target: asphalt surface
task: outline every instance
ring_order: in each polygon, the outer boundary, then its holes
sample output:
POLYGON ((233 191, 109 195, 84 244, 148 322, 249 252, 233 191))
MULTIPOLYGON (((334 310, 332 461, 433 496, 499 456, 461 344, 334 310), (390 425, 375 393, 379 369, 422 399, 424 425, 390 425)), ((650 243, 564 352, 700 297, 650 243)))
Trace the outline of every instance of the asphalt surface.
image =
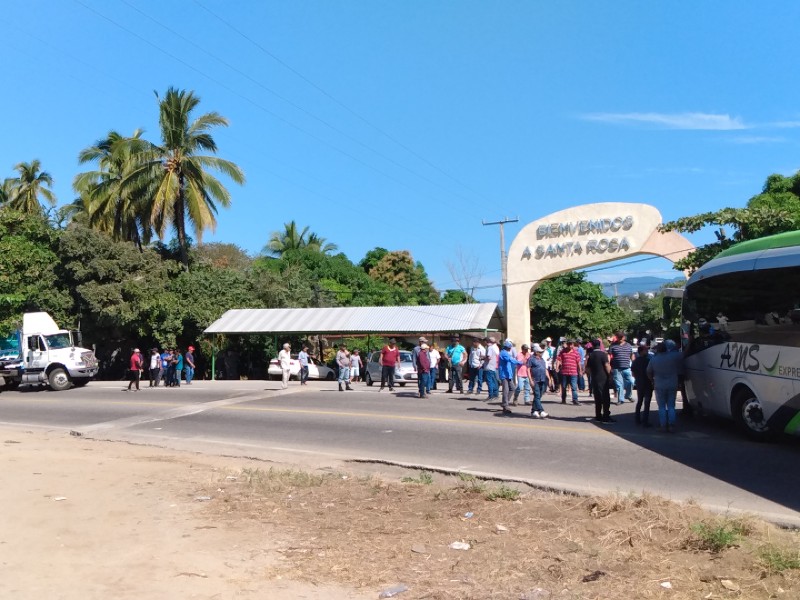
POLYGON ((302 388, 295 382, 284 392, 276 381, 202 381, 172 389, 143 387, 140 392, 124 392, 125 383, 95 381, 80 389, 57 392, 34 390, 0 392, 0 423, 17 427, 41 427, 79 432, 85 436, 141 442, 185 449, 270 458, 276 454, 318 457, 322 459, 379 461, 520 480, 540 486, 584 493, 613 492, 653 493, 676 500, 691 499, 717 511, 755 512, 771 520, 800 526, 800 439, 786 439, 770 444, 754 443, 742 437, 729 422, 712 420, 680 420, 677 433, 666 434, 634 425, 632 404, 611 407, 618 423, 602 426, 591 421, 595 408, 584 392, 581 406, 562 405, 558 397, 549 394, 544 405, 551 417, 543 421, 529 418, 530 407, 517 406, 512 416, 501 416, 500 407, 476 396, 436 392, 427 399, 415 398, 415 387, 397 388, 394 393, 355 383, 353 392, 338 392, 335 382, 314 382, 302 388))

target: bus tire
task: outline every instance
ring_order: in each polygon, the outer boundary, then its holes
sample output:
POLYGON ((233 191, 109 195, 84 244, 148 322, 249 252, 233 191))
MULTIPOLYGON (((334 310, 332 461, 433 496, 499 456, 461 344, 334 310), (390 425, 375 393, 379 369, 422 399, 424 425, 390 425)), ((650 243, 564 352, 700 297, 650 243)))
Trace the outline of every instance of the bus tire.
POLYGON ((72 385, 68 375, 63 368, 55 368, 48 374, 48 383, 52 390, 59 391, 63 391, 69 389, 72 385))
POLYGON ((732 401, 732 410, 734 419, 742 431, 751 439, 755 441, 767 441, 772 437, 772 433, 769 428, 764 418, 762 406, 756 395, 748 387, 741 387, 734 395, 732 401))
POLYGON ((696 413, 695 407, 692 405, 688 399, 684 397, 683 403, 682 404, 681 417, 689 419, 695 417, 696 413))

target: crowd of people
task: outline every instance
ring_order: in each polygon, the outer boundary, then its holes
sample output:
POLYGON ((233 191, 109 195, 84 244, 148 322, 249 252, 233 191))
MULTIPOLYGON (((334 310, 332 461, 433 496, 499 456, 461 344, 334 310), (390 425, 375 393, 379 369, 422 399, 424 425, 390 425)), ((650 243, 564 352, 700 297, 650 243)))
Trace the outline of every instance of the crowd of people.
MULTIPOLYGON (((579 393, 588 391, 594 402, 596 422, 607 424, 614 423, 610 405, 634 402, 632 391, 636 390, 635 423, 643 427, 651 427, 650 408, 654 393, 658 409, 658 426, 665 431, 674 431, 676 420, 675 405, 683 374, 682 354, 673 340, 665 340, 651 347, 648 341, 629 343, 625 332, 620 331, 605 339, 597 338, 584 343, 582 339, 562 337, 555 344, 549 336, 538 343, 522 344, 519 350, 511 339, 501 341, 493 336, 472 339, 469 349, 462 345, 460 335, 452 335, 449 343, 442 352, 424 336, 420 336, 411 353, 420 398, 427 398, 437 387, 441 373, 445 374, 448 393, 465 393, 483 395, 485 385, 487 401, 499 401, 503 414, 510 414, 514 405, 530 406, 530 417, 537 419, 549 418, 542 402, 546 392, 560 394, 561 404, 581 405, 579 393)), ((191 386, 195 368, 194 346, 189 346, 184 354, 179 348, 152 349, 148 362, 137 347, 130 357, 128 390, 138 391, 144 371, 149 371, 149 387, 179 387, 182 381, 191 386)), ((346 344, 338 345, 334 360, 339 391, 353 390, 351 384, 359 381, 365 368, 359 349, 349 351, 346 344)), ((401 364, 401 353, 395 338, 389 338, 379 353, 380 391, 395 389, 395 374, 401 364)), ((287 388, 290 374, 291 346, 286 342, 277 356, 282 374, 281 387, 287 388)), ((298 354, 300 385, 307 385, 311 357, 306 344, 298 354)))
POLYGON ((127 391, 139 391, 141 380, 146 368, 149 376, 149 387, 158 387, 163 383, 163 387, 180 387, 182 378, 186 385, 191 385, 195 370, 195 349, 191 344, 183 354, 179 348, 165 348, 162 352, 157 348, 151 348, 149 359, 145 358, 138 347, 134 349, 129 359, 129 383, 127 391))
MULTIPOLYGON (((516 345, 509 338, 501 342, 493 336, 472 340, 469 350, 462 345, 460 335, 453 335, 442 353, 422 335, 411 352, 417 374, 418 396, 424 399, 436 389, 440 371, 446 372, 447 393, 482 395, 485 385, 487 401, 499 400, 503 414, 511 414, 514 405, 530 406, 531 418, 542 419, 550 416, 542 404, 546 392, 560 394, 561 404, 581 405, 579 393, 588 391, 594 402, 595 421, 608 425, 616 421, 611 414, 611 405, 634 402, 632 391, 636 390, 635 423, 645 428, 650 427, 650 408, 654 392, 658 408, 658 424, 663 431, 675 431, 675 404, 682 377, 682 355, 671 339, 652 346, 646 341, 630 344, 625 333, 620 331, 603 341, 600 337, 589 341, 561 337, 556 344, 549 336, 539 343, 516 345)), ((335 357, 339 391, 352 390, 351 383, 357 381, 364 366, 358 350, 348 351, 346 344, 340 344, 335 357)), ((390 338, 380 351, 381 380, 379 392, 388 387, 393 392, 395 385, 395 373, 400 364, 400 351, 394 338, 390 338)), ((288 351, 285 347, 287 364, 283 386, 288 379, 288 351)), ((306 348, 300 354, 301 366, 306 348)), ((301 370, 301 384, 306 382, 301 370)))

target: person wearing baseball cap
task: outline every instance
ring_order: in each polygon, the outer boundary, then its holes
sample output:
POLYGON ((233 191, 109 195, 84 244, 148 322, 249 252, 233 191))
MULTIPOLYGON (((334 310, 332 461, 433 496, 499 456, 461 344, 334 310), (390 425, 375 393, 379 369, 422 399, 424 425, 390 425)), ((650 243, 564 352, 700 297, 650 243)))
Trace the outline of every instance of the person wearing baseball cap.
POLYGON ((459 394, 463 394, 463 365, 466 361, 467 357, 466 350, 460 343, 460 335, 454 334, 451 338, 451 343, 445 348, 445 356, 450 364, 448 387, 447 393, 452 393, 454 387, 458 390, 459 394))
POLYGON ((532 350, 533 354, 528 358, 527 367, 533 390, 533 404, 531 414, 531 418, 545 418, 549 416, 547 412, 544 411, 541 400, 549 384, 550 377, 546 362, 543 356, 544 350, 539 344, 534 343, 532 350))
POLYGON ((195 358, 194 353, 195 349, 193 345, 189 345, 185 354, 184 355, 184 369, 185 381, 186 385, 191 385, 195 372, 195 358))
POLYGON ((135 383, 135 391, 139 391, 140 385, 141 373, 143 369, 143 360, 139 348, 134 348, 130 358, 129 369, 129 384, 127 390, 129 392, 135 383))
POLYGON ((513 343, 509 340, 505 340, 502 349, 499 354, 498 365, 498 375, 500 380, 502 392, 501 403, 504 416, 512 412, 509 406, 511 397, 516 391, 515 374, 517 367, 521 364, 514 355, 513 350, 513 343))
POLYGON ((531 391, 531 382, 527 365, 528 361, 531 356, 530 350, 528 344, 523 344, 520 351, 516 353, 516 359, 521 363, 517 368, 517 374, 516 389, 514 393, 513 404, 515 407, 518 403, 520 392, 524 392, 523 399, 525 406, 530 405, 531 391))

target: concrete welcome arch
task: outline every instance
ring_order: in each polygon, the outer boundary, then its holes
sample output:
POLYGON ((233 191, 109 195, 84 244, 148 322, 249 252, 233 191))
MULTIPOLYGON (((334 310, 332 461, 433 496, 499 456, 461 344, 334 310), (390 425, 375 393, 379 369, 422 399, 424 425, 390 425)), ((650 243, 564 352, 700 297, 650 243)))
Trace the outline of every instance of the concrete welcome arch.
POLYGON ((655 207, 644 204, 611 202, 578 206, 554 213, 526 225, 513 240, 507 258, 507 282, 505 302, 508 337, 520 344, 529 341, 531 324, 530 293, 540 282, 562 273, 598 264, 643 254, 661 256, 673 262, 686 256, 694 247, 685 237, 675 232, 660 233, 657 228, 662 222, 661 214, 655 207))

